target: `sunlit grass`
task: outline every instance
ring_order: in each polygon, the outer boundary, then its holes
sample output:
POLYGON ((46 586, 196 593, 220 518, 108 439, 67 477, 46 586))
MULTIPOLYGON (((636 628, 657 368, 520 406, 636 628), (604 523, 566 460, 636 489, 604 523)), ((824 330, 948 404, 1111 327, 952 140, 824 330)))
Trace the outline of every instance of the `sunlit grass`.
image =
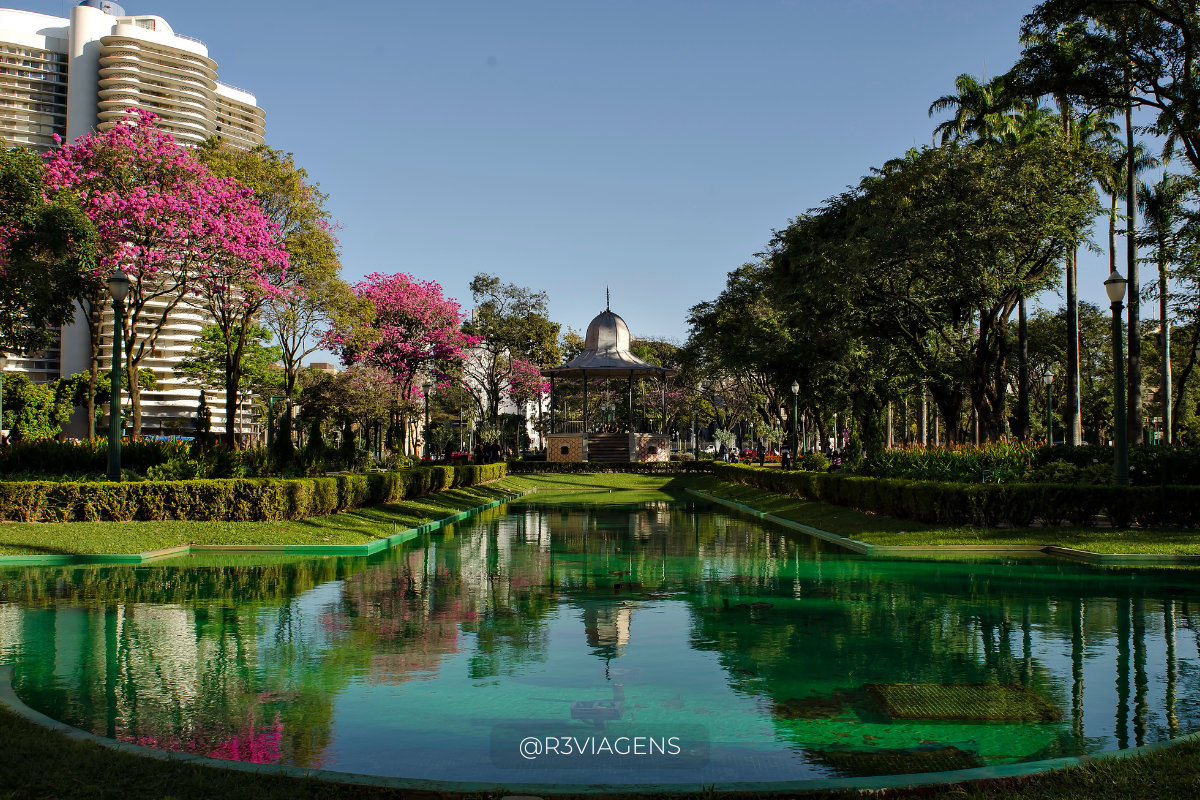
POLYGON ((121 554, 146 552, 189 544, 262 545, 302 544, 358 545, 498 499, 521 490, 510 478, 482 486, 444 491, 396 504, 364 508, 332 515, 296 521, 238 523, 183 521, 146 522, 0 523, 0 554, 73 554, 88 553, 121 554))

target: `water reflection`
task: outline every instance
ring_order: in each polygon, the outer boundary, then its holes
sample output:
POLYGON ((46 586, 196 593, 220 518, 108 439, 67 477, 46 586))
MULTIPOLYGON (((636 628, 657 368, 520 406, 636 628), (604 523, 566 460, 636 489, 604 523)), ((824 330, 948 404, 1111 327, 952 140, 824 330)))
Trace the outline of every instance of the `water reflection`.
POLYGON ((713 742, 711 763, 690 775, 540 773, 520 780, 769 780, 936 769, 1034 759, 1146 744, 1200 729, 1195 587, 1190 573, 1096 568, 1054 561, 871 561, 832 552, 821 543, 684 501, 631 507, 514 505, 390 552, 367 558, 294 559, 193 557, 146 567, 7 568, 0 571, 0 660, 17 664, 17 691, 32 707, 96 733, 158 747, 247 761, 459 780, 515 780, 488 760, 489 729, 519 721, 601 727, 702 724, 713 742), (879 700, 893 683, 939 685, 936 703, 903 719, 879 700), (953 688, 968 684, 1008 685, 988 712, 962 708, 953 688), (1012 716, 1025 697, 1061 711, 1056 721, 1012 716))

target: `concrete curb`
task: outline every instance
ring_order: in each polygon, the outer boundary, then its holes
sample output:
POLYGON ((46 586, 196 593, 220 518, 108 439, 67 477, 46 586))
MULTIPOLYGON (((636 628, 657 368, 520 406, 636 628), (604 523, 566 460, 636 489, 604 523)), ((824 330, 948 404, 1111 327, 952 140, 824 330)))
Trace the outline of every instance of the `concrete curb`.
POLYGON ((1145 566, 1200 565, 1200 555, 1144 554, 1106 554, 1055 545, 916 545, 911 546, 873 545, 772 515, 742 504, 689 488, 686 492, 707 500, 832 543, 853 553, 877 557, 916 557, 933 555, 958 554, 1026 555, 1040 554, 1093 564, 1109 566, 1145 566))
POLYGON ((399 789, 448 796, 502 792, 507 795, 661 795, 731 793, 771 794, 844 791, 848 790, 875 791, 892 788, 914 788, 967 782, 1031 776, 1062 768, 1085 765, 1094 761, 1143 755, 1183 743, 1200 740, 1200 734, 1189 734, 1179 738, 1125 750, 1107 751, 1091 756, 1072 757, 942 772, 855 778, 816 779, 804 781, 772 781, 705 784, 563 784, 462 782, 388 777, 277 765, 247 763, 157 749, 106 738, 68 725, 28 707, 13 690, 14 670, 13 665, 0 665, 0 705, 23 719, 75 741, 88 742, 112 751, 168 762, 186 763, 198 766, 284 778, 308 779, 330 783, 399 789))
POLYGON ((538 491, 534 487, 414 528, 407 529, 362 545, 186 545, 135 554, 66 554, 44 555, 0 555, 0 566, 18 565, 43 566, 84 565, 88 564, 133 565, 145 564, 168 558, 194 554, 266 554, 344 556, 369 556, 412 539, 538 491))

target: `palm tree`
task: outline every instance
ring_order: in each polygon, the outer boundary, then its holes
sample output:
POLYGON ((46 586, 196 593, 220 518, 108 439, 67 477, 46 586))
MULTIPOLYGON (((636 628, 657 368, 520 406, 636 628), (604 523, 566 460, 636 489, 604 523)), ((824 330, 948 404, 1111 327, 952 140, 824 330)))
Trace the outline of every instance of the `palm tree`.
POLYGON ((1155 248, 1159 278, 1161 374, 1159 395, 1162 406, 1163 429, 1166 443, 1171 443, 1173 439, 1172 394, 1172 377, 1170 355, 1170 324, 1168 314, 1168 276, 1170 264, 1177 260, 1176 235, 1177 227, 1185 218, 1184 200, 1195 181, 1167 173, 1157 184, 1139 187, 1137 200, 1147 231, 1146 242, 1155 248))
POLYGON ((930 117, 946 111, 952 111, 954 116, 935 127, 933 134, 934 143, 940 135, 942 143, 971 139, 978 143, 1000 142, 1011 132, 1016 117, 1036 107, 1036 103, 1010 96, 1006 91, 1004 75, 982 83, 972 75, 963 73, 955 81, 956 94, 943 95, 933 102, 927 111, 930 117))
MULTIPOLYGON (((1065 259, 1066 312, 1068 332, 1067 352, 1067 417, 1068 435, 1063 437, 1073 446, 1082 444, 1082 422, 1081 405, 1078 302, 1077 243, 1072 242, 1067 245, 1065 259)), ((1103 167, 1105 154, 1118 143, 1119 126, 1111 121, 1112 112, 1105 110, 1080 114, 1073 113, 1069 99, 1061 96, 1058 101, 1061 132, 1072 151, 1083 156, 1084 160, 1096 167, 1103 167)))

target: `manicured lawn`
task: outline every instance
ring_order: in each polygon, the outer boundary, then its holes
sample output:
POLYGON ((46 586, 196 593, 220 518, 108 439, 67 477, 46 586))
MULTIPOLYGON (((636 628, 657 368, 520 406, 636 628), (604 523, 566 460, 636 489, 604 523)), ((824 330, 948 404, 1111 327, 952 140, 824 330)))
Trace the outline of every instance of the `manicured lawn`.
POLYGON ((114 523, 0 523, 0 554, 140 553, 187 544, 364 544, 375 539, 474 507, 523 489, 512 478, 472 488, 450 490, 397 504, 365 508, 328 516, 296 521, 239 523, 182 521, 114 523))
MULTIPOLYGON (((132 755, 112 752, 88 742, 76 742, 34 725, 5 710, 0 710, 0 798, 7 800, 164 800, 244 800, 378 800, 416 797, 413 793, 369 787, 342 787, 313 781, 228 771, 181 763, 167 763, 132 755)), ((982 800, 1094 800, 1098 798, 1121 798, 1125 800, 1183 800, 1200 796, 1200 744, 1185 744, 1146 756, 1105 761, 1025 779, 978 785, 962 785, 918 792, 921 797, 943 800, 967 797, 982 800)), ((494 792, 471 795, 472 800, 498 800, 508 794, 500 785, 494 792)), ((821 797, 857 798, 882 796, 846 793, 821 797)), ((721 793, 705 792, 695 800, 717 800, 721 793)))
POLYGON ((1104 553, 1200 554, 1200 532, 1174 529, 1114 529, 1099 527, 1044 527, 1017 529, 994 529, 928 525, 870 514, 843 507, 797 499, 737 484, 719 484, 705 491, 780 517, 871 544, 898 546, 929 545, 1056 545, 1104 553))

